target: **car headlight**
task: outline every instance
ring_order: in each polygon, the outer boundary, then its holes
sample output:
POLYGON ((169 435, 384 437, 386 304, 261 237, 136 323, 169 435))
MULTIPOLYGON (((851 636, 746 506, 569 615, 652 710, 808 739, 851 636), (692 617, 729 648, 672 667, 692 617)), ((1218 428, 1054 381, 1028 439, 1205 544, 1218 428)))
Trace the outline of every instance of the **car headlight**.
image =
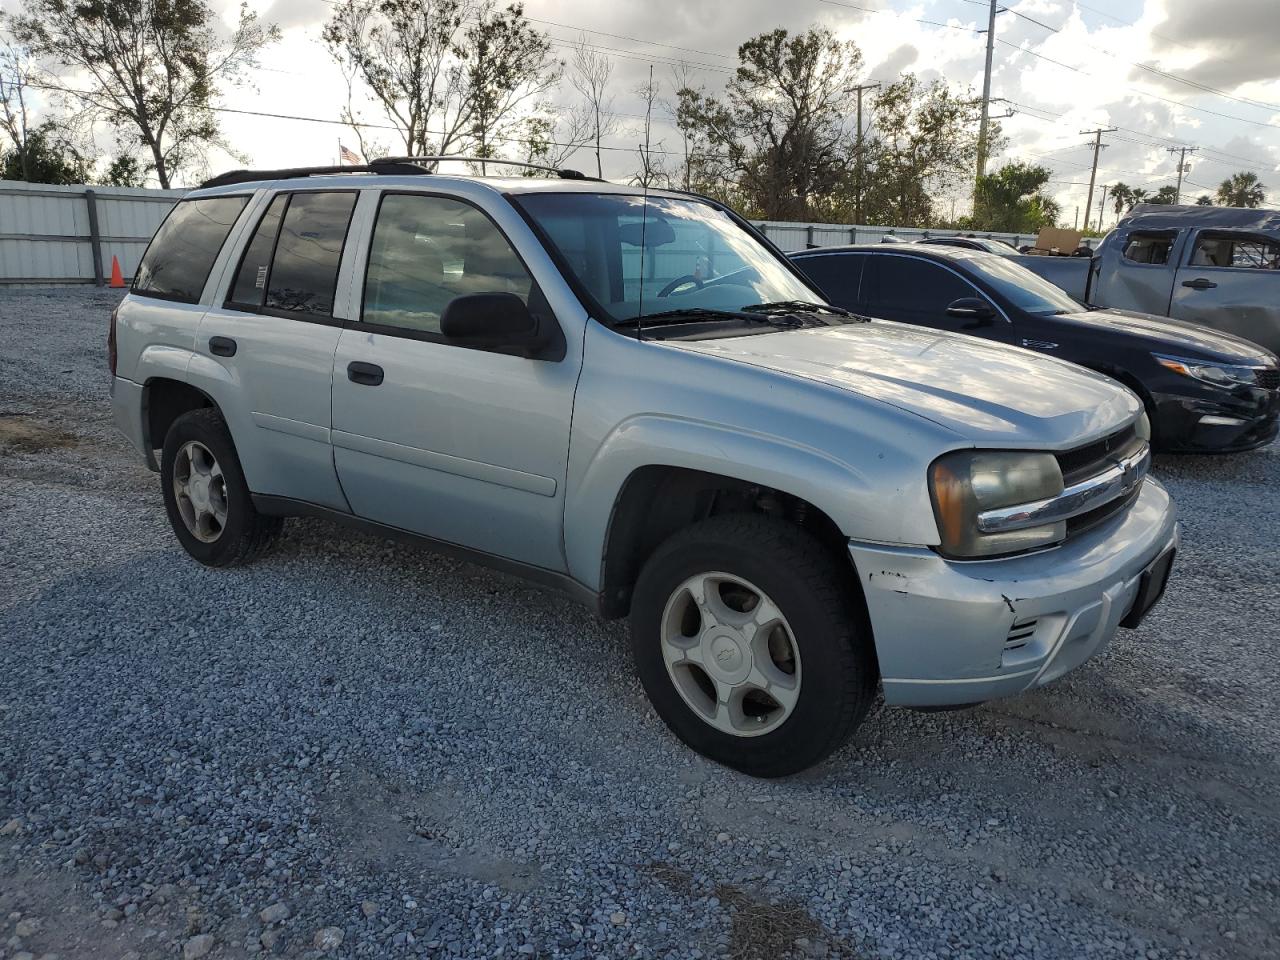
POLYGON ((1165 368, 1181 375, 1190 377, 1218 387, 1228 388, 1240 385, 1252 385, 1257 381, 1253 367, 1238 365, 1208 363, 1157 354, 1152 354, 1158 363, 1165 368))
POLYGON ((1134 425, 1135 433, 1138 437, 1148 444, 1151 444, 1152 432, 1151 422, 1148 414, 1144 411, 1140 415, 1134 425))
POLYGON ((941 539, 940 551, 949 558, 968 559, 1004 555, 1052 545, 1066 538, 1066 523, 1061 522, 996 533, 983 533, 978 526, 978 514, 990 509, 1028 504, 1058 496, 1065 489, 1058 461, 1052 454, 1004 451, 961 450, 944 455, 932 464, 929 472, 930 490, 941 539))

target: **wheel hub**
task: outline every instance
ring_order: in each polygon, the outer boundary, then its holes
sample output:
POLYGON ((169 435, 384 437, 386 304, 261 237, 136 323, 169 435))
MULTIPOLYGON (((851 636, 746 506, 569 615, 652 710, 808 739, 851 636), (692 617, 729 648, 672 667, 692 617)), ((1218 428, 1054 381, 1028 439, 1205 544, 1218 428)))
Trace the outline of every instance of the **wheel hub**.
POLYGON ((708 672, 718 679, 730 684, 739 683, 746 679, 751 667, 751 659, 743 637, 726 630, 712 630, 707 633, 702 642, 704 656, 703 661, 708 672))

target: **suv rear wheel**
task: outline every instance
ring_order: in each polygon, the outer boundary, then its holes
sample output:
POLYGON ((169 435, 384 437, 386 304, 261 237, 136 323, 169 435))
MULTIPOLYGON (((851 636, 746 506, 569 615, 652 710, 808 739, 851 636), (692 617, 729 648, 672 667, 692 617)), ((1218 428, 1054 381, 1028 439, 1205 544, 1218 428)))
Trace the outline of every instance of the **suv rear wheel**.
POLYGON ((247 563, 267 550, 279 535, 283 525, 282 518, 262 516, 254 508, 229 431, 222 417, 214 410, 206 408, 182 414, 173 423, 165 437, 161 465, 162 487, 166 510, 177 538, 191 556, 205 565, 217 567, 247 563))
POLYGON ((864 616, 835 557, 818 541, 794 525, 755 515, 728 515, 712 518, 680 532, 657 549, 640 574, 632 600, 632 644, 639 676, 658 713, 680 739, 711 759, 755 776, 778 778, 816 764, 844 743, 867 714, 875 695, 877 671, 864 616))

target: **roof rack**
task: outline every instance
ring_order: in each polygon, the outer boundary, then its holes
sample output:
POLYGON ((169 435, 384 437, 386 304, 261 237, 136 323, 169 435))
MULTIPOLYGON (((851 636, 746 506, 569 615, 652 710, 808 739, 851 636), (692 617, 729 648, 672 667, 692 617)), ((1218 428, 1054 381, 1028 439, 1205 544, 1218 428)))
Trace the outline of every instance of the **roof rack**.
POLYGON ((434 172, 441 161, 458 161, 474 163, 513 166, 552 173, 561 179, 603 182, 598 178, 589 176, 577 170, 564 168, 558 168, 541 164, 490 157, 455 155, 441 155, 437 156, 412 156, 376 158, 371 164, 405 163, 422 164, 432 163, 430 172, 434 172))
POLYGON ((425 175, 433 172, 417 163, 377 159, 363 165, 322 166, 259 170, 242 169, 229 171, 211 178, 200 184, 201 189, 250 182, 300 178, 320 175, 350 173, 369 173, 389 175, 425 175))

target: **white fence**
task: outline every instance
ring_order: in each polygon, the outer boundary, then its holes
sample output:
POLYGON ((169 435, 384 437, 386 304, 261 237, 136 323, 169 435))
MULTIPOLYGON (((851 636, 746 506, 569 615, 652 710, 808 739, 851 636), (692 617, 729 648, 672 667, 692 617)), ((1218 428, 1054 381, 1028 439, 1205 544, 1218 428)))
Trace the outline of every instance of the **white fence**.
MULTIPOLYGON (((102 283, 110 274, 112 256, 118 257, 123 275, 131 279, 149 239, 170 208, 186 191, 44 184, 0 181, 0 284, 102 283)), ((879 241, 888 234, 907 241, 956 233, 946 230, 839 224, 752 221, 779 247, 787 253, 812 247, 879 241)), ((981 233, 977 236, 1006 239, 1018 246, 1034 241, 1034 235, 981 233)))
POLYGON ((118 258, 124 277, 131 278, 151 236, 171 207, 186 191, 74 185, 56 185, 0 181, 0 284, 103 283, 110 275, 112 256, 118 258))

